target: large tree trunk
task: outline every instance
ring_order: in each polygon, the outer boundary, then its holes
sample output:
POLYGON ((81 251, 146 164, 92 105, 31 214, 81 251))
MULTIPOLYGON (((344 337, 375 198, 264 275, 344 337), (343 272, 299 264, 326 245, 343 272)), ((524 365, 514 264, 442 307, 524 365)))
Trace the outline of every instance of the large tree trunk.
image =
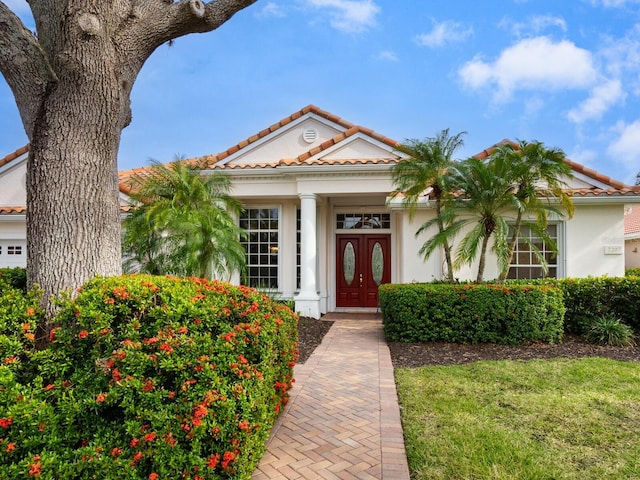
POLYGON ((28 163, 27 186, 27 232, 28 280, 31 285, 37 283, 44 291, 43 303, 50 316, 54 312, 49 298, 64 290, 74 290, 95 274, 109 276, 121 273, 120 222, 116 158, 122 129, 130 123, 129 97, 133 84, 145 61, 157 47, 170 40, 190 33, 211 31, 223 24, 238 11, 252 4, 257 0, 213 0, 207 3, 200 0, 126 0, 97 2, 89 0, 29 0, 37 28, 37 36, 25 27, 17 16, 0 0, 0 70, 13 92, 31 146, 28 163))
POLYGON ((30 282, 39 284, 44 290, 45 300, 63 290, 74 289, 96 274, 107 276, 121 274, 120 220, 116 156, 120 137, 118 87, 114 76, 108 71, 99 75, 88 75, 71 89, 66 82, 58 83, 46 99, 34 126, 27 170, 27 231, 28 277, 30 282))

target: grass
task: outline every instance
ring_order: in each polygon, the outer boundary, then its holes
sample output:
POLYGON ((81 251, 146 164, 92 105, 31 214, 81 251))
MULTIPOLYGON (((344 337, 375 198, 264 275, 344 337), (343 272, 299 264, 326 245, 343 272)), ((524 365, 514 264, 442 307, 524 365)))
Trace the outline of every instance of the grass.
POLYGON ((577 479, 640 479, 640 365, 598 358, 576 360, 561 359, 549 360, 480 362, 466 365, 395 370, 408 458, 412 479, 490 479, 494 480, 577 479))

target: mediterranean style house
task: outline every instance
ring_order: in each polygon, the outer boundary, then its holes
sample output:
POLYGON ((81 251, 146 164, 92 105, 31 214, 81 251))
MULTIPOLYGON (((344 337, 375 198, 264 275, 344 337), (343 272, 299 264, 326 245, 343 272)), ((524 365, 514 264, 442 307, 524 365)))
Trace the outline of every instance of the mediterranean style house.
MULTIPOLYGON (((251 286, 270 289, 284 298, 295 298, 296 310, 303 315, 317 318, 329 311, 377 309, 377 290, 379 284, 428 281, 443 278, 443 257, 437 254, 425 260, 417 253, 427 237, 415 237, 417 228, 435 214, 427 194, 412 219, 400 198, 390 198, 393 186, 389 169, 402 158, 395 148, 397 142, 366 128, 352 124, 311 104, 219 154, 190 160, 201 165, 203 176, 218 171, 225 172, 232 178, 233 194, 246 207, 238 223, 249 233, 245 244, 248 268, 245 282, 251 286)), ((548 255, 549 275, 555 277, 622 276, 625 266, 625 213, 629 208, 640 209, 640 188, 623 184, 567 159, 574 173, 566 189, 574 199, 575 213, 572 219, 552 218, 548 229, 559 248, 559 256, 548 255)), ((24 178, 28 146, 0 159, 0 266, 26 265, 24 178)), ((539 277, 542 271, 524 242, 518 248, 509 275, 514 278, 539 277)), ((129 178, 145 169, 120 172, 122 207, 126 209, 129 178)), ((475 278, 473 265, 455 273, 459 279, 475 278)), ((485 278, 495 278, 498 274, 495 262, 489 258, 485 278)), ((487 157, 489 150, 478 153, 479 158, 487 157)), ((544 241, 536 239, 543 251, 544 241)), ((240 282, 239 275, 231 281, 240 282)))

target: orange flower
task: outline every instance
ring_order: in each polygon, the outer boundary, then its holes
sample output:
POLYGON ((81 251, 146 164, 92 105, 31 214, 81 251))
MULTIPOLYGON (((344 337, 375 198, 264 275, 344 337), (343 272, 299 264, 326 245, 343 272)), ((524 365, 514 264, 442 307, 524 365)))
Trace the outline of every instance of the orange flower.
POLYGON ((137 452, 133 457, 132 461, 135 463, 136 462, 140 460, 143 456, 142 452, 137 452))
POLYGON ((45 391, 49 391, 55 388, 55 384, 49 384, 44 387, 44 388, 45 391))
POLYGON ((198 418, 202 418, 206 416, 208 414, 208 410, 207 409, 204 405, 200 404, 199 403, 194 410, 194 417, 198 418))
POLYGON ((108 396, 104 393, 99 393, 96 398, 96 402, 99 403, 101 403, 105 401, 107 397, 108 396))
POLYGON ((150 432, 144 436, 145 441, 150 442, 155 440, 157 435, 156 434, 155 432, 150 432))
POLYGON ((207 466, 210 468, 215 468, 219 462, 220 460, 220 455, 218 454, 214 454, 216 455, 212 455, 209 457, 207 466))
POLYGON ((22 326, 22 331, 25 332, 29 332, 27 331, 31 330, 31 325, 28 323, 23 323, 22 326))
POLYGON ((154 384, 152 380, 147 380, 142 387, 142 391, 144 392, 148 392, 154 389, 154 384))
POLYGON ((133 448, 135 448, 139 443, 139 439, 135 438, 133 438, 130 442, 130 446, 133 448))
POLYGON ((41 466, 40 461, 39 463, 40 458, 37 454, 35 457, 34 455, 34 463, 30 465, 29 475, 32 476, 40 476, 41 474, 41 466))
POLYGON ((25 333, 25 338, 30 341, 34 341, 35 339, 35 335, 32 333, 25 333))
POLYGON ((9 442, 6 448, 6 452, 8 453, 16 449, 16 443, 14 442, 9 442))
POLYGON ((158 474, 154 472, 154 473, 149 474, 148 479, 151 480, 157 480, 159 476, 158 475, 158 474))
POLYGON ((86 330, 83 330, 78 333, 78 338, 83 339, 87 338, 89 334, 90 333, 86 330))
POLYGON ((111 456, 114 457, 120 456, 122 453, 122 449, 118 447, 114 447, 111 452, 111 456))
POLYGON ((227 468, 230 463, 234 461, 235 457, 235 453, 228 451, 224 453, 222 462, 221 464, 223 468, 227 468))
POLYGON ((58 328, 53 328, 49 333, 49 341, 52 342, 56 339, 55 338, 56 332, 60 329, 58 328))

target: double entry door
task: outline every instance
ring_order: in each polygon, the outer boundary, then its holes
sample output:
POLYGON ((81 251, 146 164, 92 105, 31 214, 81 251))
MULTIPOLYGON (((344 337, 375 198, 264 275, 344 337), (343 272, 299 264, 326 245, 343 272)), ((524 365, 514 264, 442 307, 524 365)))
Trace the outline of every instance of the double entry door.
POLYGON ((391 282, 390 241, 390 235, 370 234, 364 234, 356 235, 346 234, 336 236, 336 289, 336 307, 378 307, 378 285, 391 282))

